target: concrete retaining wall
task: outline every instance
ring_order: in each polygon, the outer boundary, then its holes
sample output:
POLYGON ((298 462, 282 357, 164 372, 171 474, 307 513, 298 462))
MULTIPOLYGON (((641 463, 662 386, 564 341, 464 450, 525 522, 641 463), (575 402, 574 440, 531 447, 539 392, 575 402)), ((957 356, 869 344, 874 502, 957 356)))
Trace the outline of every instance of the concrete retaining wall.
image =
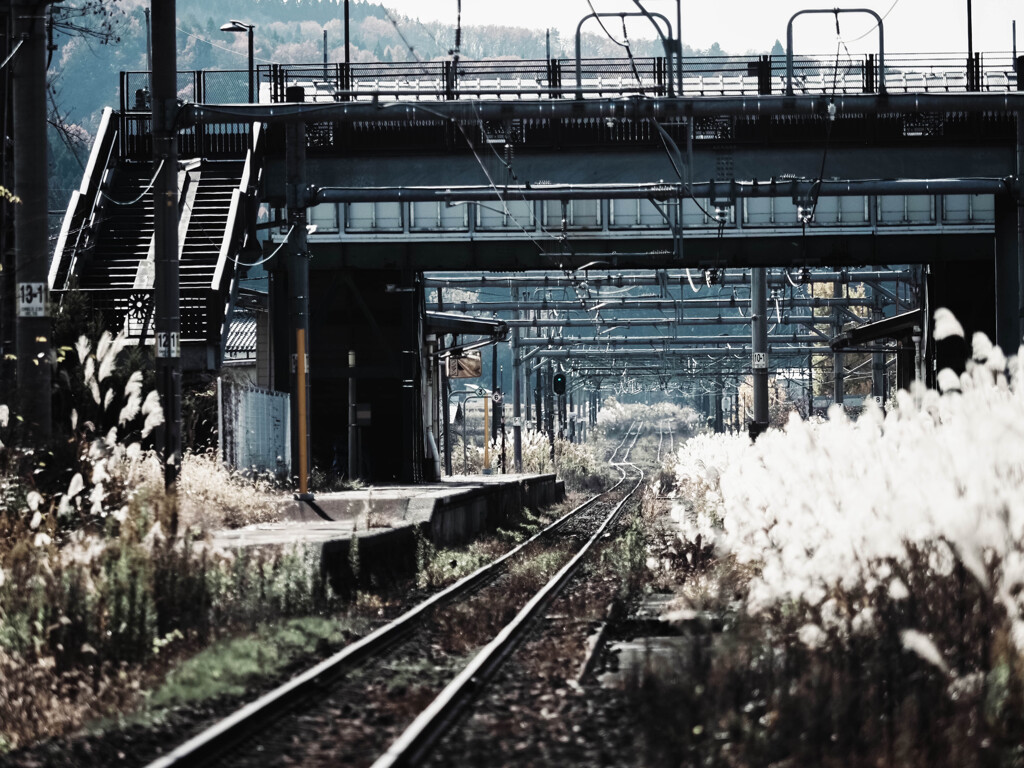
POLYGON ((392 528, 355 532, 358 542, 358 557, 353 557, 351 539, 329 540, 322 548, 322 570, 334 589, 344 596, 352 596, 353 590, 385 586, 415 573, 419 538, 416 531, 436 546, 450 546, 463 544, 504 525, 522 508, 535 511, 564 500, 564 484, 552 475, 527 476, 518 481, 503 480, 474 485, 461 489, 448 489, 441 495, 411 499, 402 519, 392 528))

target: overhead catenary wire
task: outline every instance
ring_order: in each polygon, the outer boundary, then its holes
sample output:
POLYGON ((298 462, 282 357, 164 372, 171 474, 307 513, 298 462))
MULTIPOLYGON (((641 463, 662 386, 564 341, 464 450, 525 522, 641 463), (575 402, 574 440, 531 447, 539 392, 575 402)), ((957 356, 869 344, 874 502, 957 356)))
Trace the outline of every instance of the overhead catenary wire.
POLYGON ((147 185, 139 195, 134 199, 130 201, 120 201, 110 196, 105 192, 101 190, 99 192, 100 196, 113 204, 120 206, 131 206, 141 202, 144 197, 153 187, 163 168, 165 160, 161 159, 153 176, 147 185))
POLYGON ((614 38, 603 22, 600 14, 598 14, 593 5, 592 0, 586 0, 594 17, 597 21, 607 38, 616 45, 624 49, 628 58, 634 76, 640 88, 640 95, 644 95, 643 82, 634 58, 629 41, 625 14, 621 15, 623 42, 614 38))
POLYGON ((243 262, 232 256, 227 257, 232 261, 239 266, 250 267, 259 266, 273 259, 284 247, 288 242, 296 226, 292 225, 289 229, 284 238, 274 251, 259 261, 252 263, 243 262))
POLYGON ((628 47, 628 43, 621 42, 614 38, 603 22, 601 17, 595 9, 592 0, 587 0, 587 3, 593 15, 606 36, 607 36, 609 40, 619 47, 626 48, 628 47))
MULTIPOLYGON (((241 57, 248 59, 248 53, 235 50, 229 47, 218 44, 186 30, 180 27, 176 27, 176 31, 186 35, 210 46, 241 57)), ((272 60, 266 59, 254 55, 253 60, 266 64, 271 64, 276 63, 272 60)))
MULTIPOLYGON (((879 27, 879 22, 876 22, 871 28, 862 34, 850 40, 849 42, 856 42, 866 37, 874 32, 879 27)), ((894 1, 886 12, 882 15, 881 20, 884 21, 891 13, 899 3, 901 0, 894 0, 894 1)))
MULTIPOLYGON (((460 121, 452 120, 463 137, 474 158, 502 205, 505 215, 509 217, 537 249, 539 254, 545 257, 569 279, 573 279, 572 271, 565 268, 564 264, 559 264, 550 253, 531 234, 508 208, 508 204, 480 156, 473 141, 460 121)), ((384 13, 418 65, 429 75, 424 64, 390 12, 384 8, 384 13)), ((426 107, 420 106, 421 109, 444 120, 450 119, 426 107)), ((461 39, 461 0, 460 0, 457 37, 461 39)), ((474 103, 478 124, 483 130, 483 122, 478 111, 478 105, 474 103)), ((556 240, 564 245, 568 239, 564 234, 556 240)), ((541 223, 541 231, 552 236, 541 223)), ((585 300, 580 296, 581 305, 585 308, 585 300)))

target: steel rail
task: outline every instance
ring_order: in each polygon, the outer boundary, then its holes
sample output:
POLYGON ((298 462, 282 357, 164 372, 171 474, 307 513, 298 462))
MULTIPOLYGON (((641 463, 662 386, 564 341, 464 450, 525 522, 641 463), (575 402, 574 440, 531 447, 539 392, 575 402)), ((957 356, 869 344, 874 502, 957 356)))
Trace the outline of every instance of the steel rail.
MULTIPOLYGON (((373 764, 372 768, 388 768, 417 765, 425 758, 436 743, 454 724, 464 709, 525 637, 534 618, 553 601, 572 577, 594 545, 617 520, 626 504, 643 484, 645 473, 633 464, 638 474, 637 483, 615 507, 599 528, 576 554, 520 611, 499 633, 429 705, 378 760, 373 764)), ((624 473, 620 484, 626 480, 628 473, 620 469, 624 473)))
MULTIPOLYGON (((638 438, 644 422, 637 420, 632 423, 622 438, 613 450, 608 459, 609 464, 615 465, 614 458, 618 451, 623 447, 630 436, 634 428, 636 428, 636 438, 638 438)), ((628 454, 637 440, 635 439, 628 450, 624 453, 624 457, 629 455, 628 454)))
POLYGON ((472 591, 498 573, 503 565, 541 537, 557 529, 599 500, 601 496, 616 490, 625 482, 625 478, 604 493, 595 495, 491 563, 487 564, 407 611, 391 622, 357 641, 350 644, 337 653, 232 713, 163 756, 149 763, 146 768, 194 767, 208 765, 267 721, 290 710, 304 698, 320 690, 324 682, 337 678, 346 671, 388 648, 410 632, 429 610, 448 603, 472 591))

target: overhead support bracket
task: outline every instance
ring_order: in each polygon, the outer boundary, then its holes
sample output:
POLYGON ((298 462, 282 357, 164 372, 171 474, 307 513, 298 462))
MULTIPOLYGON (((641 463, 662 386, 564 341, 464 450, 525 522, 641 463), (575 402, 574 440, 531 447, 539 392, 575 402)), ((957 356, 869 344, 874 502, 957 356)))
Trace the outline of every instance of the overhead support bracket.
POLYGON ((838 29, 838 14, 843 13, 867 13, 876 19, 879 36, 879 48, 878 69, 880 77, 879 86, 879 93, 883 95, 886 93, 886 75, 884 53, 884 27, 882 17, 873 10, 865 8, 834 8, 830 9, 808 9, 796 12, 790 19, 787 25, 787 48, 786 52, 787 62, 786 95, 794 96, 793 83, 794 71, 793 30, 794 20, 799 16, 806 14, 835 14, 838 29))

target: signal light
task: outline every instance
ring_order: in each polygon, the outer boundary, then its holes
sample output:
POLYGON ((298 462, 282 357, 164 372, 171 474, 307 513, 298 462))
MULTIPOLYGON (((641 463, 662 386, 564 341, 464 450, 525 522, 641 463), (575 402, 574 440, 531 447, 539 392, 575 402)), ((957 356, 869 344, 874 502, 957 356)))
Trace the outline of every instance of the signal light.
POLYGON ((552 385, 554 393, 559 394, 566 394, 567 376, 563 373, 556 373, 553 378, 552 385))

